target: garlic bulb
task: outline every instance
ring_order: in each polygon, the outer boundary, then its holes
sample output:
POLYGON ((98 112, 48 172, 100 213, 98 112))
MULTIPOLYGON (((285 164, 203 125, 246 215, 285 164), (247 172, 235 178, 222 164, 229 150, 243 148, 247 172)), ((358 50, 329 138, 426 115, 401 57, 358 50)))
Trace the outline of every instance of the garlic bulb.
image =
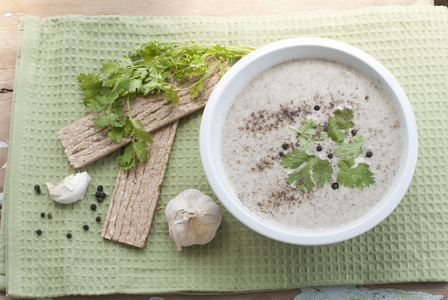
POLYGON ((68 176, 63 180, 56 186, 50 183, 47 183, 47 186, 51 199, 59 203, 64 204, 70 204, 82 199, 87 189, 87 187, 91 179, 87 172, 83 172, 68 176))
POLYGON ((176 246, 177 251, 181 251, 181 246, 201 245, 209 243, 215 236, 217 230, 221 223, 222 218, 222 214, 218 205, 214 202, 212 198, 195 189, 189 189, 184 191, 168 202, 165 211, 165 216, 169 226, 169 233, 176 246))

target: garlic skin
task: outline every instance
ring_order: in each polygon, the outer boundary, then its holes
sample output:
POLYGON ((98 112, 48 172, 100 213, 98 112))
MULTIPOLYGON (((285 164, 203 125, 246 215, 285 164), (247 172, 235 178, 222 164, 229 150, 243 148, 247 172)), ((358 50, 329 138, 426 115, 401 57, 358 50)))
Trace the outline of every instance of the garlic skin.
POLYGON ((50 183, 46 183, 51 199, 59 203, 64 204, 70 204, 82 199, 87 189, 87 187, 91 179, 87 172, 81 172, 83 173, 78 173, 68 176, 63 180, 56 186, 50 183))
POLYGON ((195 189, 189 189, 184 191, 167 203, 165 210, 165 216, 169 226, 169 233, 172 240, 174 241, 177 251, 181 251, 181 246, 201 245, 209 243, 215 236, 217 230, 221 223, 222 218, 222 214, 218 205, 214 202, 212 198, 195 189))

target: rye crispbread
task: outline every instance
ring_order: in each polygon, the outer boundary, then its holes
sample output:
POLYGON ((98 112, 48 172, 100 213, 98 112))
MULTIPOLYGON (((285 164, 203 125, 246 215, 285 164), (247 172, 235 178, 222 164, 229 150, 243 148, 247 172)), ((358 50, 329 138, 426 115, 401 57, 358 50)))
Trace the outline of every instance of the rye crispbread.
POLYGON ((171 149, 174 139, 178 122, 178 120, 153 132, 153 142, 148 149, 148 160, 146 163, 138 161, 135 167, 127 171, 120 170, 116 182, 115 187, 102 232, 102 237, 111 240, 141 248, 144 247, 147 236, 149 232, 156 207, 171 149))

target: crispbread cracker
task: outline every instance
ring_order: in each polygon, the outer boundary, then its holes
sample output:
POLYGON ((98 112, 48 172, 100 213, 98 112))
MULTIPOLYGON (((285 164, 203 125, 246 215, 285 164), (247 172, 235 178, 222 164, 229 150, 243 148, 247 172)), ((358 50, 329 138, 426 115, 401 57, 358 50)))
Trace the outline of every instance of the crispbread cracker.
MULTIPOLYGON (((213 89, 220 79, 217 68, 215 68, 211 76, 204 81, 203 90, 199 93, 197 98, 191 99, 189 90, 178 92, 179 103, 174 103, 170 100, 156 94, 141 98, 135 98, 131 103, 131 114, 134 119, 140 120, 143 124, 146 131, 152 132, 181 118, 195 111, 204 107, 213 89)), ((99 159, 129 143, 132 138, 125 138, 120 142, 115 142, 108 137, 109 128, 105 127, 95 130, 92 118, 99 113, 94 113, 79 120, 59 130, 58 134, 70 163, 73 168, 77 169, 85 166, 94 161, 99 159)), ((188 86, 192 81, 188 80, 180 85, 182 86, 188 86)))
POLYGON ((153 132, 153 142, 148 149, 148 161, 145 163, 138 161, 133 169, 126 171, 120 170, 116 182, 115 187, 102 232, 102 237, 111 240, 141 248, 144 247, 147 236, 149 232, 156 207, 170 153, 177 127, 178 121, 172 123, 153 132))

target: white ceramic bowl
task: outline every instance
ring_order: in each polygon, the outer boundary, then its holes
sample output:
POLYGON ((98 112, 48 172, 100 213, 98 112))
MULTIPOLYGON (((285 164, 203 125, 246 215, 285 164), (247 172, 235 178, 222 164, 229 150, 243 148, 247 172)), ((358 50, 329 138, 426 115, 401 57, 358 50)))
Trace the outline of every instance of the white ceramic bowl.
POLYGON ((332 40, 319 38, 293 38, 272 43, 258 49, 243 58, 233 66, 223 77, 215 88, 208 101, 202 118, 200 130, 200 154, 204 170, 208 180, 215 194, 230 213, 251 229, 267 237, 280 241, 292 244, 305 245, 317 245, 328 244, 343 241, 357 236, 371 229, 388 216, 400 202, 409 186, 416 166, 418 141, 416 124, 410 104, 404 92, 398 82, 385 67, 372 57, 360 50, 347 44, 332 40), (377 80, 385 92, 389 94, 401 120, 403 147, 399 170, 389 191, 378 204, 371 211, 361 218, 345 226, 316 232, 296 230, 281 227, 264 220, 253 213, 241 203, 231 187, 227 178, 221 161, 220 142, 222 127, 228 111, 234 98, 246 85, 250 81, 260 73, 273 66, 286 61, 302 58, 321 58, 340 62, 377 80))

